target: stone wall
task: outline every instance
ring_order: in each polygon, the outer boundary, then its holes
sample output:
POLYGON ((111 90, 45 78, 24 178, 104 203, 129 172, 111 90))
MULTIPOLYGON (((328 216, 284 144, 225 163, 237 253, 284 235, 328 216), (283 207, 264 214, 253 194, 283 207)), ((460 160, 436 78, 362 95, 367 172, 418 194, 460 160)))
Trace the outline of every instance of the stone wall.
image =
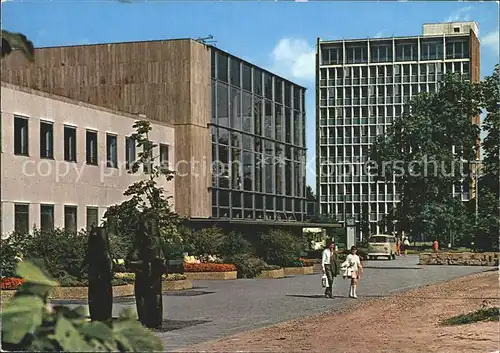
POLYGON ((500 253, 496 252, 473 253, 471 252, 439 252, 437 253, 421 253, 419 256, 419 265, 451 265, 474 266, 498 266, 500 253))

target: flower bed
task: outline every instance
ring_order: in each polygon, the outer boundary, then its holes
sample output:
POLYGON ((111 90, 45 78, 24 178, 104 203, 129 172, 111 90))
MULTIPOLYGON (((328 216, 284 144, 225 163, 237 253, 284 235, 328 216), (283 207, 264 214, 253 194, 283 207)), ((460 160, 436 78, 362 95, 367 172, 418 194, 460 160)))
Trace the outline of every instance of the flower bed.
POLYGON ((24 282, 22 278, 2 278, 0 281, 0 289, 3 290, 16 290, 19 286, 23 284, 23 282, 24 282))
MULTIPOLYGON (((54 288, 51 294, 51 299, 86 299, 88 295, 88 280, 85 279, 79 280, 72 278, 66 278, 58 282, 60 286, 54 288)), ((124 273, 115 273, 114 278, 112 281, 113 287, 113 297, 134 296, 134 287, 135 273, 122 272, 124 273)), ((162 292, 177 290, 192 289, 192 283, 185 275, 179 274, 170 274, 168 275, 163 275, 162 282, 162 292)), ((0 282, 2 299, 6 299, 14 295, 15 291, 24 281, 19 278, 3 278, 0 282)))
POLYGON ((231 272, 236 271, 236 267, 232 264, 205 263, 185 263, 184 265, 184 269, 186 273, 201 272, 231 272))
POLYGON ((232 264, 203 263, 185 263, 185 269, 184 267, 185 274, 189 280, 222 280, 237 279, 237 272, 236 267, 232 264))
POLYGON ((308 259, 300 258, 299 261, 302 262, 303 267, 315 266, 314 265, 314 260, 312 259, 308 259))

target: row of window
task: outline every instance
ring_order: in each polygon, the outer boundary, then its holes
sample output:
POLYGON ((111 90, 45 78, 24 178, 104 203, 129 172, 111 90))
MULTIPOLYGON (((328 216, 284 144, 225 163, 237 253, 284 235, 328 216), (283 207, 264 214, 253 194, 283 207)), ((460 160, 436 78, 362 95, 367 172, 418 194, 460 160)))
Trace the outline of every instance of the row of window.
MULTIPOLYGON (((398 117, 404 112, 408 112, 408 107, 403 105, 397 104, 399 105, 388 105, 368 106, 340 107, 320 108, 320 112, 319 116, 320 122, 325 120, 325 124, 320 125, 326 125, 326 119, 330 120, 333 119, 342 119, 361 118, 390 117, 398 117)), ((328 123, 332 125, 336 123, 332 121, 328 123)))
POLYGON ((305 185, 305 159, 298 163, 282 157, 231 149, 221 145, 213 145, 213 155, 217 157, 218 163, 214 167, 212 178, 212 182, 213 186, 227 189, 242 190, 275 194, 285 194, 290 196, 303 197, 305 185))
MULTIPOLYGON (((349 138, 354 137, 371 136, 373 137, 385 133, 386 126, 380 125, 378 126, 356 126, 340 127, 332 128, 334 127, 324 128, 320 128, 319 138, 324 138, 328 137, 333 138, 343 138, 347 137, 349 138)), ((330 149, 330 155, 335 154, 333 149, 330 149)), ((326 151, 327 150, 321 147, 320 152, 326 151)), ((341 150, 337 149, 337 154, 341 154, 341 150)))
POLYGON ((354 198, 358 197, 355 201, 359 200, 359 195, 366 195, 370 194, 370 198, 378 194, 391 194, 395 193, 396 189, 395 184, 391 183, 374 183, 367 184, 357 184, 327 185, 320 185, 320 195, 332 195, 336 194, 338 198, 343 196, 345 194, 347 200, 351 202, 354 198))
MULTIPOLYGON (((236 132, 233 132, 223 128, 212 126, 212 143, 221 146, 220 148, 227 150, 226 146, 231 147, 236 153, 241 154, 241 150, 248 151, 254 151, 258 153, 262 153, 296 161, 303 161, 305 158, 305 148, 301 147, 297 147, 267 139, 263 139, 249 135, 236 132)), ((217 160, 223 163, 228 163, 228 159, 222 157, 227 154, 220 156, 215 153, 213 155, 213 161, 217 160)))
POLYGON ((305 213, 301 212, 285 211, 269 211, 249 210, 245 210, 226 208, 212 207, 212 217, 217 218, 227 218, 240 219, 244 218, 249 219, 254 219, 272 221, 270 220, 279 221, 305 221, 305 213))
MULTIPOLYGON (((26 117, 14 116, 14 153, 17 155, 29 156, 29 119, 26 117)), ((53 122, 45 121, 40 120, 40 158, 49 159, 54 159, 54 129, 53 122)), ((64 160, 70 162, 77 162, 77 127, 65 125, 64 128, 63 138, 64 160)), ((90 165, 98 165, 98 135, 97 131, 86 129, 86 163, 90 165)), ((106 163, 109 168, 118 168, 118 135, 106 133, 106 163)), ((125 150, 126 168, 129 168, 136 159, 136 142, 129 137, 125 137, 125 150)), ((168 156, 169 150, 168 145, 160 144, 160 163, 163 165, 168 165, 168 156)), ((146 164, 146 173, 150 169, 150 165, 146 164)))
POLYGON ((402 64, 388 65, 366 66, 340 67, 334 68, 320 68, 319 75, 320 83, 321 87, 327 84, 322 84, 325 80, 360 79, 391 78, 393 77, 427 75, 435 76, 436 74, 441 75, 447 72, 459 72, 468 73, 470 66, 469 61, 457 61, 455 62, 436 62, 424 64, 402 64))
POLYGON ((267 137, 288 143, 292 143, 298 146, 305 146, 305 115, 299 111, 284 107, 280 104, 276 104, 269 100, 265 99, 253 100, 251 93, 243 92, 241 96, 235 89, 231 89, 232 95, 228 105, 227 92, 228 90, 226 85, 218 82, 213 96, 212 124, 219 126, 224 127, 254 135, 267 137), (242 95, 244 99, 240 99, 242 95))
POLYGON ((285 106, 299 110, 304 110, 299 107, 305 107, 305 93, 303 89, 291 83, 246 63, 235 57, 231 57, 219 51, 212 49, 212 78, 230 85, 253 93, 258 96, 267 98, 285 106))
POLYGON ((375 63, 397 61, 404 61, 456 59, 469 58, 469 43, 468 38, 447 38, 444 42, 439 39, 422 39, 419 41, 396 40, 393 47, 392 41, 378 41, 354 43, 346 43, 344 48, 342 44, 321 44, 321 65, 329 65, 365 63, 371 62, 375 63))
MULTIPOLYGON (((27 233, 31 230, 30 217, 30 208, 29 204, 14 204, 14 231, 22 233, 27 233)), ((54 230, 54 205, 44 204, 40 204, 40 229, 44 231, 54 230)), ((64 205, 64 228, 68 230, 76 232, 77 230, 77 206, 69 205, 64 205)), ((86 225, 88 229, 99 224, 98 207, 86 207, 86 225)))

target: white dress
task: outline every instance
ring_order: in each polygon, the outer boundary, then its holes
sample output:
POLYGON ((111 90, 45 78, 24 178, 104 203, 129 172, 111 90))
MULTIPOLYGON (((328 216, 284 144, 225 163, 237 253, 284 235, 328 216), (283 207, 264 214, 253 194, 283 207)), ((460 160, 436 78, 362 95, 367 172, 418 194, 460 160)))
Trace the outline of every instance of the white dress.
POLYGON ((347 263, 349 267, 352 272, 351 273, 352 278, 356 279, 358 276, 359 266, 362 264, 358 255, 348 254, 345 261, 347 263))

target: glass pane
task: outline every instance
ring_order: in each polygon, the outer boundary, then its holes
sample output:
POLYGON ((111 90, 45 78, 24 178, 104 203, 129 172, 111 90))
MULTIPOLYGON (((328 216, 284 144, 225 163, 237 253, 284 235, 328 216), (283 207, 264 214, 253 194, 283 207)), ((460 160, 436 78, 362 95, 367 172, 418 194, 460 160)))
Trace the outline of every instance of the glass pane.
POLYGON ((229 126, 229 117, 228 96, 229 90, 227 85, 221 83, 217 83, 217 121, 219 125, 224 126, 229 126))
POLYGON ((98 226, 98 209, 96 208, 87 208, 87 230, 89 230, 93 227, 98 226))
POLYGON ((238 87, 240 87, 240 61, 234 58, 231 58, 230 73, 231 71, 231 85, 238 87))
POLYGON ((230 113, 231 111, 231 127, 238 130, 241 130, 242 126, 241 105, 241 92, 239 89, 231 88, 230 113))
POLYGON ((19 233, 25 234, 29 232, 29 205, 15 205, 14 226, 14 230, 19 233))
POLYGON ((54 229, 54 206, 52 205, 41 205, 40 214, 41 223, 40 227, 42 231, 49 231, 54 229))
POLYGON ((253 113, 252 100, 252 96, 251 94, 244 91, 243 90, 242 97, 242 130, 248 132, 252 132, 252 123, 253 113))
POLYGON ((228 83, 228 58, 225 54, 218 52, 217 53, 217 76, 218 80, 228 83))
POLYGON ((66 230, 77 232, 77 210, 76 206, 65 206, 64 212, 65 210, 64 226, 66 230))

